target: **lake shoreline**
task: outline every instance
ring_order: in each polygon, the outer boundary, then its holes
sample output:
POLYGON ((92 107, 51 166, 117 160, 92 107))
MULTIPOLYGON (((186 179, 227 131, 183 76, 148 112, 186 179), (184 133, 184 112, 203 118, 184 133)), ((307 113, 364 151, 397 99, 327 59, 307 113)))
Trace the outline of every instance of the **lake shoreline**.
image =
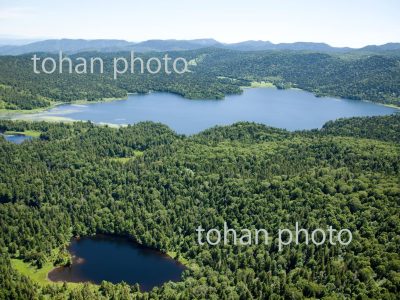
MULTIPOLYGON (((41 108, 37 108, 30 110, 20 110, 0 109, 0 119, 5 116, 11 115, 26 114, 26 115, 45 112, 62 105, 82 105, 89 104, 104 103, 125 100, 129 99, 129 95, 145 95, 153 93, 159 93, 158 91, 150 90, 146 93, 128 93, 124 98, 117 97, 105 98, 91 101, 87 100, 76 100, 69 102, 51 102, 51 105, 46 107, 41 108)), ((328 95, 320 96, 311 91, 306 90, 296 87, 291 87, 288 89, 281 89, 284 90, 299 90, 313 94, 316 98, 333 98, 346 100, 359 101, 376 104, 395 109, 400 110, 400 105, 398 106, 391 104, 387 104, 379 102, 375 102, 370 100, 358 100, 339 97, 332 95, 328 95)), ((256 81, 252 81, 250 86, 240 86, 241 90, 259 88, 273 88, 278 89, 272 82, 262 81, 260 82, 256 81)), ((170 92, 164 92, 180 96, 185 99, 190 100, 202 100, 206 101, 211 100, 225 100, 226 96, 230 96, 225 94, 223 99, 195 99, 183 97, 182 95, 170 92)))
MULTIPOLYGON (((78 284, 89 283, 96 286, 100 286, 100 283, 90 280, 83 280, 76 278, 72 281, 60 279, 60 273, 66 270, 70 270, 67 272, 73 272, 72 268, 76 268, 82 265, 86 264, 86 258, 78 254, 73 248, 77 246, 76 243, 88 241, 92 242, 111 243, 124 243, 133 248, 146 253, 146 255, 154 255, 170 262, 177 266, 182 272, 190 267, 187 261, 183 258, 170 255, 173 252, 165 252, 154 247, 140 243, 130 235, 122 234, 111 234, 99 233, 93 235, 72 237, 67 247, 68 252, 72 263, 69 265, 53 266, 47 273, 46 277, 49 282, 57 284, 65 282, 69 283, 78 284)), ((142 284, 139 283, 139 287, 142 292, 151 290, 146 285, 142 287, 142 284)))
POLYGON ((49 106, 41 108, 38 108, 30 110, 18 110, 0 109, 0 118, 2 114, 9 114, 13 115, 20 114, 26 114, 26 115, 44 112, 62 105, 69 105, 67 104, 76 105, 92 104, 99 103, 104 103, 123 100, 127 100, 129 96, 129 95, 136 94, 138 93, 127 93, 126 97, 122 98, 105 98, 97 100, 89 101, 91 100, 77 100, 69 102, 54 102, 49 106))
POLYGON ((122 127, 141 122, 150 121, 164 124, 178 134, 192 135, 216 126, 223 126, 241 122, 253 122, 292 131, 322 128, 325 123, 340 118, 363 116, 388 115, 399 112, 397 108, 386 107, 385 105, 364 101, 325 97, 318 97, 310 92, 294 88, 282 90, 272 87, 270 83, 259 83, 265 87, 244 88, 241 95, 228 95, 225 102, 217 100, 211 101, 191 101, 177 94, 152 91, 146 94, 130 94, 127 99, 118 99, 123 101, 113 101, 92 103, 80 102, 88 105, 66 104, 42 113, 32 114, 9 114, 3 119, 29 121, 64 122, 92 122, 93 124, 114 127, 122 127))

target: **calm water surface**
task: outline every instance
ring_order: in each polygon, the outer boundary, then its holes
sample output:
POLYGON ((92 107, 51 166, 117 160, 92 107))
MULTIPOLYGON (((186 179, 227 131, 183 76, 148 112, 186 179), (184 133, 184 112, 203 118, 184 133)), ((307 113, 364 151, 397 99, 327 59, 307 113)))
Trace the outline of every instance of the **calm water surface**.
POLYGON ((55 269, 48 274, 48 278, 53 281, 82 282, 88 281, 99 284, 104 280, 114 283, 118 283, 124 281, 131 285, 139 283, 141 290, 150 290, 155 286, 159 286, 168 281, 179 281, 182 273, 185 269, 183 265, 164 254, 158 251, 140 245, 127 238, 102 235, 98 235, 93 237, 87 237, 73 240, 69 248, 69 250, 73 256, 73 262, 71 267, 60 267, 55 269))
POLYGON ((31 136, 19 135, 14 135, 0 134, 8 141, 16 144, 20 144, 24 141, 27 140, 31 140, 32 138, 31 136))
POLYGON ((251 121, 289 130, 320 128, 325 122, 342 117, 382 115, 390 114, 398 110, 396 109, 363 101, 329 98, 317 98, 311 93, 300 90, 280 90, 273 88, 252 88, 245 89, 243 94, 227 96, 224 100, 189 100, 170 93, 152 93, 144 95, 129 95, 127 100, 80 105, 69 104, 59 106, 43 113, 25 116, 18 116, 18 118, 55 119, 63 118, 77 120, 90 120, 96 123, 125 124, 131 124, 143 121, 152 121, 164 123, 179 133, 190 134, 196 133, 216 125, 226 125, 241 121, 251 121))

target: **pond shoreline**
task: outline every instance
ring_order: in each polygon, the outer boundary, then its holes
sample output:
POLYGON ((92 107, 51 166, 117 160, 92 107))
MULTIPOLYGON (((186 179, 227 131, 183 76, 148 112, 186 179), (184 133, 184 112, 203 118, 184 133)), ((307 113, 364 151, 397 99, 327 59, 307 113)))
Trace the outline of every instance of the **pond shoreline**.
MULTIPOLYGON (((135 239, 128 235, 110 234, 102 234, 104 233, 81 237, 73 237, 67 248, 69 253, 72 258, 72 264, 68 266, 57 266, 51 269, 47 274, 47 280, 52 283, 66 282, 69 283, 81 283, 88 282, 95 285, 100 285, 99 274, 105 277, 105 280, 115 283, 120 282, 114 278, 119 278, 118 276, 107 277, 113 272, 112 268, 106 269, 97 263, 93 265, 93 260, 97 256, 96 252, 104 253, 104 246, 111 251, 106 255, 111 260, 115 260, 111 263, 118 263, 117 252, 113 253, 113 251, 119 251, 121 256, 126 258, 127 251, 138 251, 142 260, 146 261, 150 258, 154 261, 146 272, 154 272, 157 267, 157 257, 165 264, 171 265, 166 270, 158 275, 154 274, 155 280, 147 279, 144 275, 137 274, 132 277, 132 274, 138 271, 132 270, 133 273, 126 273, 126 270, 121 272, 128 276, 123 281, 133 284, 132 278, 139 278, 143 276, 142 281, 138 280, 139 285, 141 290, 147 291, 158 285, 154 283, 163 278, 173 269, 170 268, 177 268, 174 272, 181 269, 180 273, 189 267, 181 261, 164 252, 152 247, 138 243, 135 239), (87 260, 88 256, 87 247, 93 247, 93 245, 99 245, 95 252, 91 251, 91 260, 87 260), (89 270, 95 268, 95 275, 89 270), (106 279, 113 277, 115 281, 106 279), (117 245, 116 249, 113 245, 117 245)), ((136 266, 138 269, 143 268, 143 261, 136 261, 136 266)), ((176 281, 178 277, 175 276, 168 280, 176 281)), ((131 256, 133 261, 137 260, 136 256, 131 256)), ((107 261, 102 260, 103 264, 108 265, 107 261)), ((126 264, 133 263, 126 259, 126 264)))

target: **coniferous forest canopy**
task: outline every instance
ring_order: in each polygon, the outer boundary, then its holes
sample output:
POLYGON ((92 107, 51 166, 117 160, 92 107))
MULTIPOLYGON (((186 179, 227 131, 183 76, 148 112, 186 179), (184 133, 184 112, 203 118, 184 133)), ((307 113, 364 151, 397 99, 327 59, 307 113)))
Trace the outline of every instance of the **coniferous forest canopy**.
MULTIPOLYGON (((10 56, 0 56, 0 109, 17 110, 28 110, 47 107, 53 103, 81 100, 93 101, 109 98, 123 98, 129 93, 146 93, 150 91, 172 92, 187 98, 220 99, 229 94, 241 93, 241 87, 250 85, 254 81, 264 81, 271 82, 279 88, 297 87, 314 93, 319 96, 330 96, 360 100, 366 100, 399 106, 400 102, 400 55, 372 54, 368 55, 356 54, 350 55, 334 53, 318 53, 299 51, 240 51, 212 48, 195 50, 167 52, 171 58, 182 57, 191 62, 189 68, 191 72, 179 75, 174 73, 167 75, 163 72, 156 74, 140 74, 138 64, 135 74, 125 73, 114 80, 111 69, 113 57, 130 57, 129 52, 108 53, 89 52, 69 55, 74 63, 77 57, 84 57, 89 61, 91 57, 101 57, 105 62, 104 74, 81 74, 56 73, 50 74, 35 74, 33 70, 32 55, 10 56)), ((162 58, 165 53, 152 52, 136 54, 145 60, 151 56, 162 58)), ((58 55, 41 53, 40 57, 53 57, 58 60, 58 55)), ((66 63, 64 70, 68 69, 66 63)))
MULTIPOLYGON (((354 118, 328 122, 321 130, 290 132, 252 123, 239 123, 225 127, 216 127, 190 137, 178 135, 162 124, 147 122, 116 129, 79 122, 70 124, 14 121, 0 121, 0 131, 40 131, 40 139, 15 145, 0 137, 0 299, 189 299, 349 299, 397 299, 400 292, 400 208, 400 114, 382 117, 354 118), (95 233, 125 234, 139 242, 167 252, 174 252, 189 265, 181 282, 168 283, 147 293, 140 292, 137 287, 122 283, 115 285, 105 282, 95 289, 89 283, 73 289, 65 285, 40 285, 15 270, 11 262, 17 258, 40 268, 47 263, 65 264, 66 246, 74 235, 86 236, 95 233), (346 247, 338 245, 292 245, 279 252, 275 244, 246 246, 196 244, 195 228, 200 225, 204 228, 222 228, 224 220, 236 228, 268 228, 293 227, 295 220, 310 229, 331 225, 336 228, 349 228, 353 233, 353 242, 346 247)), ((373 81, 399 71, 395 61, 380 57, 365 58, 369 63, 361 61, 344 62, 326 55, 301 54, 305 60, 311 55, 317 66, 296 84, 311 88, 316 81, 322 83, 320 93, 335 92, 339 95, 377 95, 381 92, 389 98, 396 81, 378 81, 382 88, 375 91, 373 81), (372 72, 371 89, 360 89, 349 82, 339 89, 328 84, 342 64, 352 63, 358 71, 372 72), (332 61, 332 76, 314 77, 318 69, 317 59, 332 61), (383 62, 386 72, 376 73, 383 62)), ((13 76, 9 76, 10 93, 18 92, 60 101, 78 99, 100 81, 106 83, 108 79, 95 76, 79 83, 76 77, 61 77, 54 83, 35 85, 25 68, 25 57, 1 58, 1 64, 15 64, 2 74, 18 69, 26 85, 22 87, 13 76), (77 89, 61 89, 64 84, 73 84, 77 89)), ((238 86, 227 80, 211 79, 215 86, 210 90, 203 90, 200 66, 198 72, 186 75, 197 83, 198 93, 234 92, 238 86)), ((211 73, 236 78, 236 69, 232 67, 236 52, 211 73)), ((291 73, 270 63, 270 70, 284 82, 300 80, 295 70, 291 73)), ((253 65, 236 66, 244 75, 259 78, 268 75, 253 65)), ((126 86, 104 85, 109 97, 128 91, 132 79, 126 78, 126 86)), ((262 53, 273 61, 280 58, 289 64, 293 54, 262 53)), ((159 83, 149 80, 143 87, 143 91, 154 88, 159 83)), ((173 88, 184 94, 185 84, 179 80, 173 88)), ((246 54, 249 61, 258 59, 256 54, 246 54)), ((349 79, 355 70, 347 68, 349 79)))
MULTIPOLYGON (((89 122, 57 123, 0 120, 0 133, 33 133, 37 137, 21 144, 12 144, 0 134, 0 299, 338 299, 398 299, 400 292, 400 113, 388 116, 352 118, 326 122, 322 129, 292 132, 254 123, 245 122, 211 128, 192 136, 179 135, 163 124, 148 122, 117 128, 96 125, 89 122), (68 266, 72 260, 67 248, 72 237, 109 234, 126 236, 137 242, 169 254, 186 265, 181 281, 166 283, 146 293, 138 285, 114 284, 105 281, 100 285, 45 282, 29 272, 46 272, 54 266, 68 266), (199 245, 195 228, 223 228, 225 221, 230 228, 266 229, 275 233, 281 228, 294 228, 295 221, 308 230, 330 226, 338 230, 346 227, 354 234, 349 246, 334 245, 292 244, 279 250, 276 242, 254 245, 199 245)), ((400 106, 400 56, 397 51, 357 52, 290 51, 286 50, 241 51, 221 48, 197 48, 193 50, 137 53, 145 61, 151 57, 184 57, 189 63, 189 72, 184 74, 140 73, 140 64, 135 64, 135 75, 128 72, 113 79, 113 57, 125 57, 129 62, 130 52, 88 52, 69 54, 70 59, 100 57, 104 62, 104 74, 100 74, 97 64, 94 74, 67 74, 68 64, 63 64, 64 73, 34 74, 31 54, 0 56, 0 109, 9 111, 43 109, 58 103, 78 101, 96 101, 123 98, 129 93, 171 92, 189 99, 222 99, 229 94, 239 94, 254 82, 271 83, 280 89, 299 88, 321 96, 330 96, 400 106)), ((40 58, 53 57, 57 62, 59 54, 37 53, 40 58)))
POLYGON ((0 0, 0 300, 400 300, 400 0, 374 1, 259 0, 165 1, 0 0))

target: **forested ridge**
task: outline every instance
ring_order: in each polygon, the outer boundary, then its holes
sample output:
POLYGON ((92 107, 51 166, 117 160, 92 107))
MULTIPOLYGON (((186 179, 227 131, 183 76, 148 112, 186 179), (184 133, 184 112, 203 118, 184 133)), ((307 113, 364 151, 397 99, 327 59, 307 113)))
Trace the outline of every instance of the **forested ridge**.
POLYGON ((327 123, 322 130, 291 132, 252 123, 238 123, 230 126, 216 127, 190 137, 178 135, 162 124, 146 122, 117 129, 80 122, 70 124, 38 122, 0 121, 0 131, 11 130, 16 131, 33 130, 42 131, 41 138, 17 145, 0 138, 0 299, 39 299, 43 296, 58 299, 204 299, 397 299, 400 292, 400 224, 399 220, 400 178, 400 115, 346 119, 327 123), (53 263, 63 263, 64 249, 73 235, 84 236, 97 233, 115 233, 129 236, 139 242, 166 252, 174 252, 189 263, 181 282, 169 283, 144 294, 134 286, 104 283, 96 290, 87 285, 72 290, 66 285, 38 285, 11 267, 10 258, 21 258, 39 268, 50 260, 52 249, 58 249, 61 257, 51 258, 53 263), (195 229, 200 225, 204 228, 222 228, 224 220, 233 228, 267 228, 273 231, 283 227, 292 228, 297 220, 303 227, 311 229, 332 225, 335 229, 348 228, 353 232, 353 242, 347 246, 290 245, 279 253, 276 244, 244 246, 226 245, 197 245, 195 229))
MULTIPOLYGON (((279 88, 297 87, 314 93, 319 96, 332 96, 360 100, 366 100, 398 106, 400 97, 400 65, 399 56, 375 55, 356 55, 349 57, 345 55, 294 51, 260 51, 248 52, 210 48, 190 51, 173 51, 167 53, 171 58, 184 57, 189 63, 189 72, 182 74, 173 73, 168 75, 161 71, 159 74, 139 73, 139 64, 134 75, 128 72, 113 80, 112 59, 116 57, 125 57, 129 60, 130 54, 126 52, 106 53, 88 52, 70 55, 73 63, 77 63, 76 58, 83 57, 89 62, 91 57, 101 57, 104 61, 104 74, 99 74, 98 67, 93 74, 68 74, 66 63, 63 74, 58 74, 58 68, 54 74, 34 74, 33 69, 32 55, 10 56, 0 56, 0 108, 12 110, 20 109, 27 110, 47 107, 53 103, 83 100, 90 101, 126 97, 127 93, 146 93, 151 91, 172 92, 190 99, 222 99, 225 95, 242 93, 241 86, 248 86, 254 81, 264 81, 271 82, 279 88)), ((154 52, 136 54, 146 62, 149 57, 158 57, 161 61, 166 53, 154 52)), ((54 57, 58 65, 58 55, 39 53, 39 57, 54 57)))

